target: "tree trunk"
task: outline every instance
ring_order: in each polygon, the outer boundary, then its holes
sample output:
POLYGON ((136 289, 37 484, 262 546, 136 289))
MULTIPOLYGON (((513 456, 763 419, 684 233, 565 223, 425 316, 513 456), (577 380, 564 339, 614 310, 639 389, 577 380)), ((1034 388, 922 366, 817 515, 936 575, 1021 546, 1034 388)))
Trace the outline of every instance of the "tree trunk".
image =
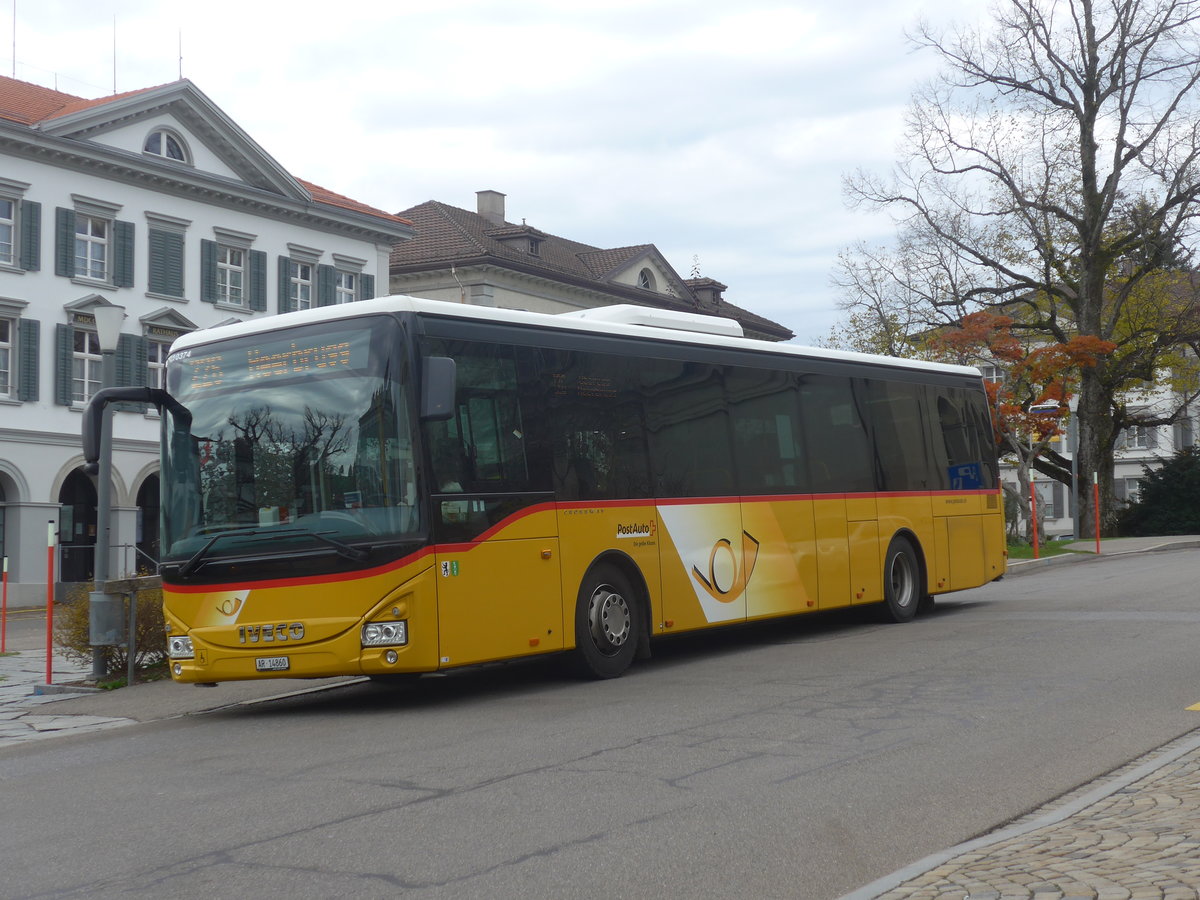
POLYGON ((1104 386, 1101 374, 1094 369, 1085 369, 1082 373, 1077 414, 1079 430, 1078 452, 1079 502, 1077 525, 1077 536, 1081 538, 1096 538, 1097 524, 1094 519, 1093 484, 1098 477, 1101 505, 1100 535, 1111 534, 1115 516, 1113 480, 1114 458, 1113 447, 1115 442, 1113 429, 1112 398, 1104 386))

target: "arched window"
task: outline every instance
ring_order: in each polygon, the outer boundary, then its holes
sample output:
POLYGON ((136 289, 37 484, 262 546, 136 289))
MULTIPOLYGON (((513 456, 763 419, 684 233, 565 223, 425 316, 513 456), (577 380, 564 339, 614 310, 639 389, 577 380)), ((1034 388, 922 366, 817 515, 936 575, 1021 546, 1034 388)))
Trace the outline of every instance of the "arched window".
POLYGON ((638 278, 638 287, 645 290, 653 291, 657 290, 655 277, 649 268, 643 268, 640 272, 638 278))
POLYGON ((167 129, 156 129, 149 134, 142 149, 148 154, 182 162, 189 162, 186 144, 176 133, 167 129))

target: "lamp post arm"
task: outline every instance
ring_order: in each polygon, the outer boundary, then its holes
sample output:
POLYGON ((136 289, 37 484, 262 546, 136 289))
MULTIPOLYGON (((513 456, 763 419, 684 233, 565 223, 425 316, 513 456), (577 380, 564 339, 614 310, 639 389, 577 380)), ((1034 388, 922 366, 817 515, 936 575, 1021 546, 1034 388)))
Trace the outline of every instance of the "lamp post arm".
POLYGON ((84 411, 82 425, 82 435, 85 464, 83 468, 85 473, 93 475, 98 472, 101 443, 101 433, 103 422, 103 412, 109 404, 119 402, 143 402, 152 404, 161 411, 166 408, 181 422, 190 424, 191 413, 165 390, 160 388, 138 387, 111 387, 101 389, 94 394, 84 411))

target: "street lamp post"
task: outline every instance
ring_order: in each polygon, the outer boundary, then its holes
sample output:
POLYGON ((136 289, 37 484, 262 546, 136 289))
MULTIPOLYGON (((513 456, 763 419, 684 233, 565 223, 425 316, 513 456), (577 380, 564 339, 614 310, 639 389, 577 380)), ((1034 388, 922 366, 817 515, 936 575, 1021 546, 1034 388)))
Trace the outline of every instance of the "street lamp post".
MULTIPOLYGON (((94 563, 94 588, 89 597, 89 631, 92 650, 92 675, 97 681, 107 676, 108 647, 117 644, 121 617, 118 597, 107 593, 105 588, 110 576, 112 449, 112 419, 110 409, 101 411, 101 439, 98 463, 97 512, 97 534, 94 563)), ((116 353, 119 343, 121 326, 126 316, 125 308, 117 305, 95 306, 93 311, 102 358, 101 388, 114 387, 116 382, 116 353)))

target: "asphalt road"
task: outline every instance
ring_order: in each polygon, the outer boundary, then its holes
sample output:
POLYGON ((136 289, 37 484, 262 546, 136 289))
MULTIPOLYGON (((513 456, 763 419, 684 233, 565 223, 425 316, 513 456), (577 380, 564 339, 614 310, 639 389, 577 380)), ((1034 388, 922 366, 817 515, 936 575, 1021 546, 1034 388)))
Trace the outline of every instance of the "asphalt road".
POLYGON ((997 826, 1200 725, 1200 678, 1195 651, 1200 635, 1200 553, 1187 550, 1072 563, 943 599, 934 613, 905 626, 878 624, 864 611, 804 618, 668 643, 624 678, 607 682, 573 682, 550 661, 473 670, 396 691, 361 682, 316 694, 0 750, 0 896, 257 897, 777 897, 830 900, 922 857, 997 826))

